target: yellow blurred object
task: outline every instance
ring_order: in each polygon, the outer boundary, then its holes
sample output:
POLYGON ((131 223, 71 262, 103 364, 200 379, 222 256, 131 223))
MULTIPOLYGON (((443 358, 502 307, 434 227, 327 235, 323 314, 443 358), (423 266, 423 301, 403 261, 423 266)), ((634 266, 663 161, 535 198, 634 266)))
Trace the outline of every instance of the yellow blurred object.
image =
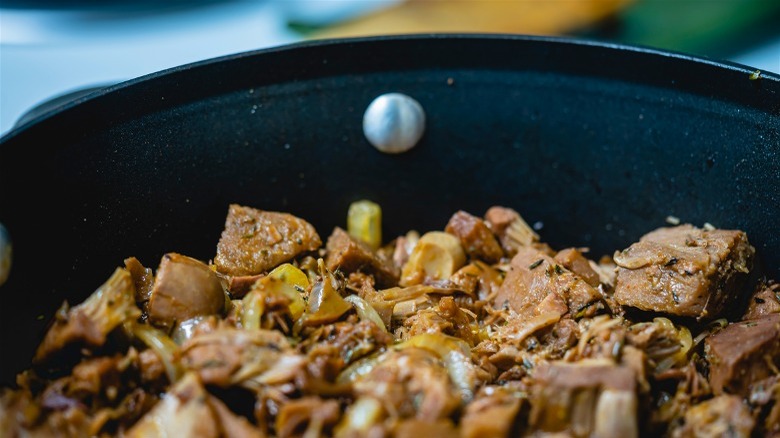
POLYGON ((431 231, 424 234, 415 246, 408 260, 403 267, 399 284, 405 287, 420 284, 426 279, 439 280, 445 280, 466 263, 466 256, 459 239, 453 235, 445 232, 431 231))
POLYGON ((381 245, 382 241, 381 224, 381 207, 377 204, 368 200, 362 200, 351 203, 348 210, 347 225, 347 231, 351 236, 368 244, 373 250, 377 250, 381 245))
POLYGON ((269 273, 267 277, 279 280, 297 289, 302 293, 309 288, 309 280, 305 273, 290 263, 285 263, 278 266, 269 273))
POLYGON ((313 38, 324 38, 416 33, 513 33, 547 35, 559 35, 587 27, 614 14, 635 0, 408 0, 403 3, 385 10, 315 31, 309 36, 313 38))
POLYGON ((242 321, 243 327, 247 329, 261 329, 261 316, 265 311, 265 300, 267 296, 279 296, 287 298, 289 302, 288 308, 294 321, 298 320, 305 311, 306 303, 301 295, 309 288, 309 281, 305 273, 290 263, 285 263, 272 270, 268 275, 258 280, 253 286, 252 290, 243 298, 242 321))

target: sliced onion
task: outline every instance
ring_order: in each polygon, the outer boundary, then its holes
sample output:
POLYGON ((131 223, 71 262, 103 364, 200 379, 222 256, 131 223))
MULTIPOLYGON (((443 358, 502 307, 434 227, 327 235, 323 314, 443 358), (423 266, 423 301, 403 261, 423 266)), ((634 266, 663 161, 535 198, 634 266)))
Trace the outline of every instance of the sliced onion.
POLYGON ((172 340, 179 346, 192 337, 195 327, 207 318, 209 316, 203 315, 199 315, 176 324, 171 334, 172 340))
MULTIPOLYGON (((663 317, 655 317, 652 323, 641 323, 631 326, 643 329, 650 324, 656 324, 663 332, 666 335, 661 339, 663 343, 648 347, 645 351, 649 357, 657 362, 654 371, 660 373, 668 370, 676 365, 685 363, 688 358, 688 354, 695 343, 688 328, 681 326, 676 326, 670 319, 663 317)), ((696 344, 700 341, 700 335, 697 339, 696 344)))
POLYGON ((366 436, 372 426, 379 423, 384 418, 384 411, 381 402, 371 397, 360 397, 349 407, 339 423, 335 428, 335 436, 366 436))
POLYGON ((281 294, 290 299, 289 309, 293 320, 297 320, 304 313, 306 305, 302 295, 310 286, 307 275, 301 270, 289 263, 286 263, 279 266, 269 273, 266 280, 267 286, 275 293, 281 294))
POLYGON ((720 318, 709 323, 708 328, 703 331, 693 339, 693 346, 696 346, 707 337, 728 325, 728 320, 725 318, 720 318))
POLYGON ((261 318, 265 310, 265 295, 261 293, 258 289, 252 289, 242 300, 241 324, 243 328, 249 330, 257 330, 261 328, 261 318))
POLYGON ((264 283, 264 287, 268 291, 269 295, 283 296, 291 301, 288 306, 290 313, 294 321, 298 320, 304 313, 306 304, 297 287, 280 280, 277 280, 269 276, 268 281, 264 283))
POLYGON ((415 336, 395 346, 396 350, 411 347, 423 348, 436 354, 444 363, 452 381, 458 389, 463 402, 467 403, 473 398, 476 385, 476 370, 474 365, 471 361, 469 345, 461 339, 439 333, 424 333, 415 336))
POLYGON ((291 286, 297 286, 305 290, 308 289, 310 283, 306 274, 300 269, 289 263, 285 263, 278 266, 269 273, 267 277, 274 278, 282 281, 291 286))
POLYGON ((318 259, 318 265, 321 277, 321 281, 315 284, 312 289, 308 302, 308 307, 303 324, 308 326, 324 324, 336 321, 345 313, 353 307, 342 298, 337 289, 338 283, 334 276, 327 270, 322 259, 318 259))
POLYGON ((276 297, 284 297, 289 301, 288 308, 293 321, 297 321, 304 313, 306 305, 302 295, 309 287, 308 278, 305 273, 291 264, 286 263, 277 267, 266 276, 260 279, 253 285, 252 289, 243 299, 242 323, 244 328, 253 329, 260 328, 260 321, 265 308, 265 298, 269 296, 276 297))
POLYGON ((383 331, 387 332, 386 326, 377 312, 367 301, 356 295, 350 295, 344 298, 344 300, 353 305, 359 318, 364 321, 366 320, 374 323, 383 331))
POLYGON ((681 347, 675 356, 675 361, 679 363, 687 360, 688 353, 693 346, 693 342, 691 334, 687 327, 681 327, 678 332, 679 340, 681 347))
POLYGON ((149 325, 135 322, 126 322, 123 326, 126 332, 143 342, 149 348, 159 357, 165 368, 168 378, 171 383, 175 382, 181 377, 182 372, 178 362, 179 353, 179 346, 169 337, 161 331, 149 325))
POLYGON ((358 360, 349 365, 348 367, 341 371, 336 380, 337 383, 342 384, 353 382, 358 378, 371 372, 377 364, 383 360, 387 352, 382 352, 380 353, 376 353, 358 360))
POLYGON ((594 412, 595 422, 592 432, 592 436, 607 436, 624 437, 639 436, 637 420, 638 406, 638 402, 637 395, 631 391, 622 391, 611 389, 605 389, 600 395, 594 412))

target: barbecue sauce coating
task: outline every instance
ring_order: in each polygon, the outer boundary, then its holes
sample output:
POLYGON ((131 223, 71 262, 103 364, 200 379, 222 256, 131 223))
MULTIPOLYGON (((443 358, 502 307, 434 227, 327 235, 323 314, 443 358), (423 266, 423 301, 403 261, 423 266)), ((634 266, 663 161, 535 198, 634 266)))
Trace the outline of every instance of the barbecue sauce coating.
POLYGON ((438 230, 410 230, 376 248, 342 226, 334 226, 324 246, 312 224, 290 214, 231 204, 213 260, 205 261, 174 252, 165 253, 154 271, 131 255, 83 304, 62 306, 46 331, 30 369, 18 375, 16 388, 0 388, 0 436, 81 436, 306 437, 653 437, 780 436, 780 291, 776 280, 751 276, 756 252, 743 231, 682 226, 656 228, 613 255, 594 255, 586 248, 549 246, 511 207, 493 206, 481 217, 460 209, 438 230))

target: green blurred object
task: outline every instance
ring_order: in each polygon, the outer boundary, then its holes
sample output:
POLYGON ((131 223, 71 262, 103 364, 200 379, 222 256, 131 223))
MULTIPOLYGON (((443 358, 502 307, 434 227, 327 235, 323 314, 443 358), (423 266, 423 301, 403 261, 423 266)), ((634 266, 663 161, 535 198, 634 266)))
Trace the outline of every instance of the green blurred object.
POLYGON ((621 11, 610 25, 591 30, 592 36, 608 40, 631 44, 636 44, 715 58, 726 58, 763 42, 780 36, 780 0, 638 0, 621 11))

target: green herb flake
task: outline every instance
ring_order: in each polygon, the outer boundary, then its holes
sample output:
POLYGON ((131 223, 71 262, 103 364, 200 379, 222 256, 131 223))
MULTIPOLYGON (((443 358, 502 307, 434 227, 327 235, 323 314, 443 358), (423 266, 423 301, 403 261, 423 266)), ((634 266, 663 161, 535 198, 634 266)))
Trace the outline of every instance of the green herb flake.
POLYGON ((761 78, 761 71, 759 70, 754 70, 749 76, 749 80, 753 81, 757 80, 761 78))
POLYGON ((534 262, 530 265, 529 264, 529 269, 533 270, 534 269, 539 266, 543 263, 543 259, 540 259, 534 262))

